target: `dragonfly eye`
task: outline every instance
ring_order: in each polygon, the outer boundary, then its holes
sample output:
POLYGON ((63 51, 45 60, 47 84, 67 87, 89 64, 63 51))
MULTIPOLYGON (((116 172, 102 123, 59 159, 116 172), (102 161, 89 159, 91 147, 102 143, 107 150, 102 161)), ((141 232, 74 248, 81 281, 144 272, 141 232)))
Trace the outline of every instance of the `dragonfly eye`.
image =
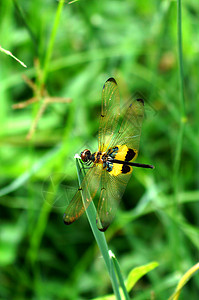
POLYGON ((81 153, 81 158, 83 162, 88 162, 86 161, 90 160, 91 154, 90 150, 86 149, 82 152, 81 153))

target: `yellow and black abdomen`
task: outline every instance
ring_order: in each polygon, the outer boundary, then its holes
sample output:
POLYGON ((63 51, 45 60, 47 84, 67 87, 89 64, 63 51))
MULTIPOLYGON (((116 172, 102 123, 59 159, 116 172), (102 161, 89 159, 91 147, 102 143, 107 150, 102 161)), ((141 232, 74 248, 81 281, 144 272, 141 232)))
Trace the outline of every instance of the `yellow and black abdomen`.
MULTIPOLYGON (((123 161, 129 162, 135 160, 137 156, 138 152, 139 151, 130 148, 125 145, 118 145, 114 147, 109 149, 107 153, 107 155, 114 159, 118 160, 123 161)), ((117 176, 122 173, 123 174, 130 174, 133 170, 134 169, 130 166, 126 164, 122 164, 114 163, 109 162, 107 169, 110 175, 117 176)))

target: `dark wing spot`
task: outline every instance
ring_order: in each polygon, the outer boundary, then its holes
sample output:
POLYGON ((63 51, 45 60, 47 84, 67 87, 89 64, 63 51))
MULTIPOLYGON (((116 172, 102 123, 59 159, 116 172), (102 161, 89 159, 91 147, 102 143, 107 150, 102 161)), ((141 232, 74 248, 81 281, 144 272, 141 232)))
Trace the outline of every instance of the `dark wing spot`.
POLYGON ((144 100, 140 98, 141 99, 136 99, 136 101, 141 102, 144 106, 144 100))
POLYGON ((116 80, 112 77, 108 79, 107 82, 110 81, 115 83, 116 84, 117 84, 116 80))
POLYGON ((100 228, 98 229, 102 232, 105 232, 109 226, 110 224, 105 225, 104 223, 102 228, 100 228))
POLYGON ((64 224, 69 225, 74 221, 71 219, 66 220, 65 218, 68 216, 64 213, 63 218, 63 220, 64 224))
POLYGON ((128 151, 125 157, 125 161, 131 161, 134 157, 136 154, 134 150, 132 149, 128 149, 128 151))
POLYGON ((131 169, 130 166, 123 164, 122 169, 122 173, 124 174, 129 173, 131 169))

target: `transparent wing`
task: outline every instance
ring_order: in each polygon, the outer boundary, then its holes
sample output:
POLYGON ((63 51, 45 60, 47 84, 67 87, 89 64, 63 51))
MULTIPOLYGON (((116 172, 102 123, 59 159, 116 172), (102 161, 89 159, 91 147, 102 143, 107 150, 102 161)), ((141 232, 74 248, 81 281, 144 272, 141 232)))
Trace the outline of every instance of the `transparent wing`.
POLYGON ((103 171, 102 182, 99 203, 98 201, 97 218, 97 224, 98 228, 100 231, 104 231, 108 228, 112 221, 116 213, 116 212, 119 202, 123 195, 132 172, 132 167, 131 169, 131 173, 127 174, 121 174, 117 176, 110 175, 107 171, 103 171))
MULTIPOLYGON (((130 166, 130 171, 126 174, 122 173, 115 176, 104 170, 102 174, 101 185, 100 197, 98 205, 97 225, 100 231, 105 231, 108 227, 114 218, 119 202, 123 195, 133 170, 130 166)), ((139 148, 140 137, 141 133, 141 129, 144 115, 144 101, 140 99, 137 99, 130 104, 127 109, 123 114, 120 128, 116 134, 115 138, 111 139, 110 146, 111 147, 118 145, 126 145, 129 149, 134 149, 137 155, 139 148)), ((132 158, 135 159, 136 157, 132 158)))
POLYGON ((69 225, 79 218, 84 212, 88 207, 95 195, 99 187, 101 173, 102 171, 102 165, 100 165, 94 164, 88 171, 85 176, 80 187, 71 201, 67 207, 65 212, 64 215, 64 224, 69 225), (83 201, 82 199, 84 199, 84 203, 83 201))
POLYGON ((120 99, 119 90, 116 82, 114 78, 109 78, 105 83, 103 88, 102 95, 102 102, 101 113, 99 131, 98 146, 98 150, 103 152, 108 146, 115 132, 115 128, 116 128, 119 116, 120 110, 120 99))
POLYGON ((140 136, 141 134, 141 130, 144 114, 144 101, 141 99, 136 99, 129 105, 126 111, 124 110, 121 115, 122 121, 121 120, 121 125, 118 131, 113 139, 111 140, 110 147, 118 145, 125 145, 129 148, 136 150, 137 153, 139 149, 140 136))

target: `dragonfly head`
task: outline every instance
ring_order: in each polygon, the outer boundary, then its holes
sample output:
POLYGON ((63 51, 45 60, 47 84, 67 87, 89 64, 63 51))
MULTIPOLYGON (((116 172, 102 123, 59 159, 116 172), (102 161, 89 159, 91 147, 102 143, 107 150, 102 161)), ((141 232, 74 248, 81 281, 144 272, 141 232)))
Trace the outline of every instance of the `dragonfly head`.
POLYGON ((91 153, 90 150, 86 149, 85 150, 81 152, 81 158, 83 162, 85 162, 89 161, 91 157, 91 153))

